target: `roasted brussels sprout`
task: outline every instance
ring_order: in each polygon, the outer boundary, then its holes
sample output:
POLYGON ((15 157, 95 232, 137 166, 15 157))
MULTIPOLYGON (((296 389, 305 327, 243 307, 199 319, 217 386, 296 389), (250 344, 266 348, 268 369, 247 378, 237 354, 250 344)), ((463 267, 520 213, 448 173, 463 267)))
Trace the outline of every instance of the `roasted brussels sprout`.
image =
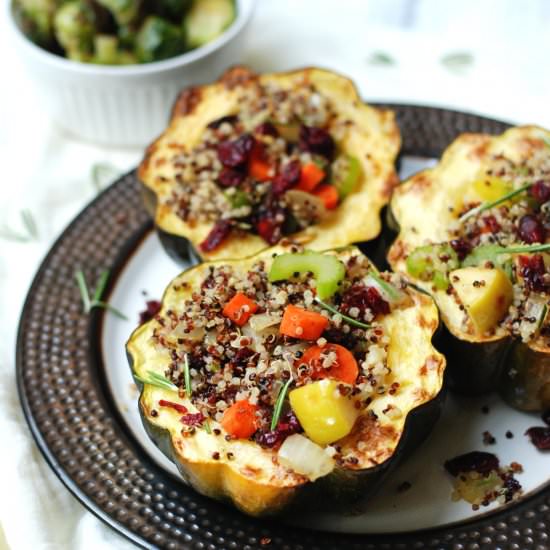
POLYGON ((149 16, 146 20, 136 36, 136 46, 135 50, 137 57, 140 62, 150 62, 165 59, 185 52, 185 45, 182 33, 178 27, 159 17, 155 16, 149 16))
POLYGON ((135 20, 139 13, 140 8, 142 4, 142 0, 96 0, 96 2, 105 8, 111 13, 118 25, 125 25, 135 20))
POLYGON ((194 0, 193 4, 188 14, 184 19, 183 26, 188 45, 192 48, 198 47, 211 41, 221 34, 231 23, 235 17, 235 8, 233 0, 194 0))
POLYGON ((93 41, 96 30, 95 24, 96 20, 95 13, 89 4, 81 0, 74 0, 63 5, 56 12, 53 23, 55 36, 60 45, 65 49, 68 58, 79 60, 85 60, 93 54, 93 41))
POLYGON ((54 42, 53 25, 53 19, 56 10, 61 3, 61 0, 15 0, 13 4, 13 14, 18 25, 29 38, 38 45, 45 47, 51 47, 54 42))

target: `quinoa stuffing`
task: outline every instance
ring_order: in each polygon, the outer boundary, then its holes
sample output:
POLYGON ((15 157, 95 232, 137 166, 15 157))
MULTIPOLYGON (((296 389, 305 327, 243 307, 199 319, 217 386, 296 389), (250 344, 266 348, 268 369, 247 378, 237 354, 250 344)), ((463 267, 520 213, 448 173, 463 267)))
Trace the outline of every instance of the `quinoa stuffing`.
MULTIPOLYGON (((537 147, 516 161, 503 154, 494 154, 487 159, 480 174, 471 186, 482 200, 466 202, 456 214, 456 219, 446 228, 447 240, 417 248, 407 256, 407 270, 409 274, 433 285, 434 290, 447 292, 463 312, 462 331, 493 335, 499 330, 505 331, 524 342, 530 342, 540 337, 550 346, 550 325, 547 319, 548 306, 550 302, 550 178, 550 146, 537 147), (484 315, 484 311, 494 308, 492 316, 484 315), (498 270, 498 274, 488 274, 488 270, 498 270)), ((454 206, 450 205, 448 210, 453 211, 454 206)))
MULTIPOLYGON (((181 391, 185 391, 185 361, 188 362, 192 402, 204 418, 223 424, 228 410, 240 403, 247 402, 254 415, 250 431, 257 442, 266 447, 279 446, 286 435, 303 431, 292 410, 285 410, 275 428, 271 429, 274 408, 283 385, 291 378, 290 388, 299 388, 325 378, 338 378, 337 391, 346 398, 353 398, 356 409, 364 409, 375 395, 396 394, 399 390, 399 382, 393 380, 387 362, 389 338, 379 320, 393 309, 407 304, 404 281, 397 275, 385 273, 379 276, 403 296, 400 303, 387 301, 381 289, 364 283, 373 267, 362 255, 356 255, 348 259, 345 265, 345 278, 330 303, 341 313, 331 313, 316 301, 315 278, 297 274, 290 279, 271 283, 264 262, 259 260, 243 277, 231 265, 210 266, 207 275, 189 299, 182 303, 181 311, 167 310, 164 315, 156 315, 152 338, 157 347, 169 350, 171 363, 163 375, 181 391), (317 325, 284 329, 288 310, 311 315, 317 325), (354 326, 347 319, 363 322, 366 328, 354 326)), ((390 405, 384 412, 390 417, 402 415, 398 408, 390 405)))
POLYGON ((267 243, 273 245, 285 236, 299 231, 324 219, 336 208, 343 197, 354 189, 360 177, 359 160, 340 152, 337 143, 355 123, 336 114, 329 99, 312 84, 306 82, 290 91, 274 83, 263 84, 256 80, 254 85, 239 87, 238 112, 210 121, 196 145, 188 150, 177 149, 163 162, 170 162, 176 169, 172 194, 162 199, 165 205, 191 226, 201 223, 212 223, 212 230, 200 245, 201 252, 210 252, 218 248, 230 235, 246 232, 258 235, 267 243))

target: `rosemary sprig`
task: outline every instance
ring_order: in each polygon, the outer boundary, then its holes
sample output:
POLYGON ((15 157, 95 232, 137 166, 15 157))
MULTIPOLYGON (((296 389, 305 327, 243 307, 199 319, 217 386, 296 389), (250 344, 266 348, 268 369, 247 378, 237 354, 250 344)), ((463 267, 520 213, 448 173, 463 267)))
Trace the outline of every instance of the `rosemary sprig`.
POLYGON ((0 229, 0 238, 5 238, 3 239, 19 242, 29 242, 33 240, 38 240, 39 236, 37 225, 31 210, 25 209, 20 212, 22 224, 26 231, 26 235, 14 230, 6 225, 3 225, 0 229))
POLYGON ((472 54, 468 52, 453 52, 443 56, 440 60, 441 64, 449 70, 453 72, 460 73, 466 69, 473 64, 474 58, 472 54))
POLYGON ((211 434, 212 432, 211 427, 210 429, 210 425, 208 421, 209 420, 205 420, 202 425, 203 429, 205 430, 207 434, 211 434))
POLYGON ((386 293, 392 300, 397 300, 400 298, 400 294, 398 290, 392 285, 387 282, 383 279, 377 274, 373 272, 369 272, 368 274, 386 293))
POLYGON ((109 276, 109 271, 106 270, 102 272, 92 298, 90 298, 90 294, 87 285, 83 271, 79 269, 75 274, 75 278, 79 289, 85 313, 89 313, 94 308, 102 308, 108 310, 121 319, 128 320, 128 317, 117 309, 100 299, 104 292, 109 276))
POLYGON ((155 386, 162 389, 174 391, 178 391, 178 387, 166 378, 163 376, 153 371, 147 371, 147 378, 142 377, 134 373, 134 378, 143 383, 155 386))
POLYGON ((332 306, 324 302, 317 297, 315 297, 315 301, 322 307, 326 309, 334 314, 340 315, 344 321, 351 325, 361 328, 368 329, 372 327, 367 324, 357 320, 342 313, 332 306))
POLYGON ((290 385, 293 380, 291 376, 280 390, 275 404, 274 409, 273 415, 270 428, 272 431, 276 429, 280 417, 286 394, 290 385))
POLYGON ((383 66, 388 66, 395 65, 396 63, 395 59, 387 53, 382 51, 375 51, 368 57, 367 62, 372 65, 383 66))
POLYGON ((500 204, 522 193, 531 187, 535 183, 528 183, 506 194, 499 198, 492 201, 483 203, 476 207, 468 211, 459 218, 459 221, 462 222, 471 217, 500 204))
POLYGON ((186 353, 184 356, 184 373, 185 389, 187 397, 187 398, 191 398, 192 391, 191 384, 190 371, 188 357, 186 353))
POLYGON ((473 249, 471 253, 466 256, 462 263, 462 267, 477 266, 487 261, 490 261, 495 264, 500 264, 499 259, 498 261, 499 256, 506 254, 525 254, 537 252, 550 251, 550 243, 545 244, 523 245, 505 247, 493 244, 482 245, 473 249))
POLYGON ((119 170, 112 165, 107 163, 97 163, 92 166, 91 172, 92 182, 94 187, 98 193, 103 190, 107 181, 115 178, 119 174, 119 170))

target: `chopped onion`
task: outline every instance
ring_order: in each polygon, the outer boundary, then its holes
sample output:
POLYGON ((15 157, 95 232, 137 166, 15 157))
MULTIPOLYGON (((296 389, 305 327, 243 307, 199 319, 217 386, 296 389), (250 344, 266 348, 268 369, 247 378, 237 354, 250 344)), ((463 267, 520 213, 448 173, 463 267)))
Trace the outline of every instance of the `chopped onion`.
POLYGON ((293 189, 285 192, 285 197, 292 212, 297 220, 303 220, 307 221, 314 220, 319 221, 323 219, 327 216, 328 212, 322 200, 314 195, 303 191, 293 189))
POLYGON ((266 328, 280 323, 282 318, 280 314, 269 314, 265 313, 251 316, 249 320, 249 323, 253 330, 260 332, 266 328))
POLYGON ((278 452, 278 457, 282 465, 289 467, 297 473, 304 475, 313 481, 328 474, 333 470, 335 463, 333 459, 327 454, 323 448, 301 434, 294 434, 286 438, 278 452))

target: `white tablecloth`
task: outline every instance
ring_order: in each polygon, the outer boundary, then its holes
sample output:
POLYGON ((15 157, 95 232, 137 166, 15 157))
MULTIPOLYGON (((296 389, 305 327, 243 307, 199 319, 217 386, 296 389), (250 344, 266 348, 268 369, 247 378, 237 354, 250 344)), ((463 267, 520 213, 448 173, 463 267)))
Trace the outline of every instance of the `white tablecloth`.
MULTIPOLYGON (((353 76, 366 99, 447 106, 477 112, 518 123, 536 123, 550 127, 550 72, 547 65, 550 48, 550 2, 543 0, 466 0, 454 3, 431 0, 276 0, 259 0, 257 11, 248 33, 248 45, 242 60, 259 70, 278 70, 318 64, 353 76)), ((0 463, 0 550, 5 543, 13 550, 67 548, 78 550, 108 547, 124 548, 133 546, 105 526, 76 501, 51 472, 32 441, 20 410, 14 380, 14 355, 17 320, 33 274, 57 235, 96 193, 90 173, 97 163, 113 165, 120 173, 138 164, 142 149, 111 150, 76 141, 52 125, 41 108, 40 91, 31 87, 6 36, 4 20, 0 20, 0 75, 0 147, 3 173, 0 185, 0 224, 22 231, 20 211, 30 209, 38 225, 39 239, 24 244, 0 238, 0 432, 3 441, 0 463)))

